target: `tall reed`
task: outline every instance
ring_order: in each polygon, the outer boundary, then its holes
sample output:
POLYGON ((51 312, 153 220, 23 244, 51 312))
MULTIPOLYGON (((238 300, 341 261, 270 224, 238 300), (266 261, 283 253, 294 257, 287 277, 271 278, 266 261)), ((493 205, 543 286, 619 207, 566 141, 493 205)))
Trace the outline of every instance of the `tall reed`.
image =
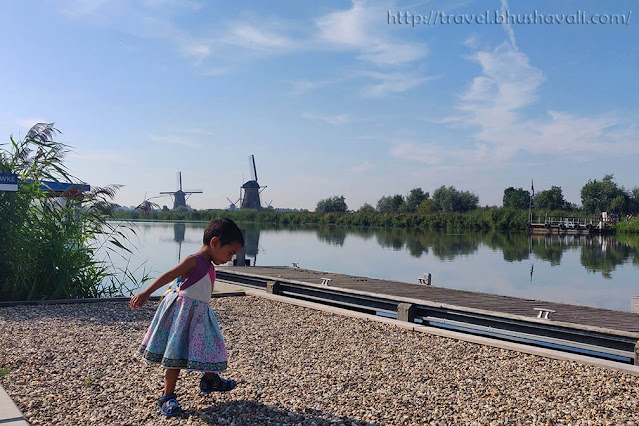
MULTIPOLYGON (((119 187, 115 185, 83 191, 79 189, 82 182, 70 174, 64 163, 64 155, 69 152, 69 146, 53 140, 59 132, 52 124, 38 123, 19 141, 10 136, 10 144, 0 145, 0 173, 16 173, 20 179, 18 192, 0 192, 0 300, 23 300, 56 299, 113 296, 128 293, 126 282, 133 278, 132 271, 114 267, 109 255, 126 256, 130 251, 126 243, 134 229, 121 222, 110 222, 115 208, 112 200, 119 187), (59 197, 55 197, 46 182, 66 182, 76 184, 59 197), (96 257, 99 251, 108 253, 102 260, 96 257)), ((141 281, 149 279, 144 273, 141 281)))

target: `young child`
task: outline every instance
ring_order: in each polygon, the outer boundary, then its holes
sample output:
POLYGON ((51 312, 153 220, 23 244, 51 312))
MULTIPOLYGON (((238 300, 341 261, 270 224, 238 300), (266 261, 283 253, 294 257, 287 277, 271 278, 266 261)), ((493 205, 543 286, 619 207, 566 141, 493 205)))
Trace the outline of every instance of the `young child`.
POLYGON ((189 416, 178 404, 175 387, 181 369, 205 372, 200 382, 200 391, 207 393, 214 391, 226 392, 232 390, 236 385, 235 381, 221 378, 217 373, 226 370, 228 358, 226 347, 213 311, 209 306, 213 284, 215 279, 215 270, 211 263, 218 265, 228 262, 245 245, 241 231, 234 222, 228 219, 216 219, 207 226, 204 232, 203 245, 196 254, 185 258, 180 264, 157 278, 143 291, 132 296, 130 303, 131 310, 141 307, 153 292, 170 282, 179 278, 183 280, 178 287, 170 291, 160 303, 138 351, 146 361, 162 365, 166 369, 164 395, 158 399, 161 414, 167 416, 189 416))

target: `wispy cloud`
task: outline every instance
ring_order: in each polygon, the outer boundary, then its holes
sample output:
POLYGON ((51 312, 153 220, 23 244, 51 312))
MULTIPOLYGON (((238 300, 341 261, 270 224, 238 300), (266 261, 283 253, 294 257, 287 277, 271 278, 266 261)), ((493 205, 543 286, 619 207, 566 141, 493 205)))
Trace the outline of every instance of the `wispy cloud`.
POLYGON ((431 142, 422 142, 399 140, 393 140, 391 143, 390 153, 392 157, 408 161, 420 163, 436 167, 466 167, 486 161, 490 161, 490 149, 484 144, 477 144, 470 148, 455 148, 445 147, 439 144, 431 142))
MULTIPOLYGON (((481 66, 481 72, 459 96, 457 106, 458 114, 444 119, 449 125, 476 129, 473 134, 478 144, 484 144, 489 147, 492 159, 507 160, 520 151, 536 154, 571 155, 584 159, 593 158, 593 155, 628 152, 639 153, 639 133, 630 120, 624 120, 611 113, 589 116, 581 116, 567 112, 548 110, 545 116, 540 118, 529 118, 524 111, 525 107, 531 106, 539 100, 539 89, 546 79, 542 71, 531 64, 528 56, 517 48, 514 32, 510 25, 503 26, 509 40, 491 50, 479 50, 470 55, 469 59, 481 66)), ((466 44, 473 47, 480 45, 476 40, 466 44)), ((508 9, 506 1, 502 0, 502 8, 508 9)))
POLYGON ((375 166, 371 162, 367 161, 364 162, 353 166, 347 170, 351 173, 359 174, 360 173, 364 173, 370 170, 374 169, 375 166))
POLYGON ((327 115, 311 113, 302 113, 301 116, 306 119, 315 120, 321 121, 331 125, 341 125, 351 122, 351 118, 348 114, 332 115, 327 115))
POLYGON ((300 95, 323 87, 338 83, 345 80, 341 78, 339 79, 329 79, 312 81, 310 80, 295 80, 290 82, 291 88, 289 92, 290 95, 300 95))
POLYGON ((425 82, 437 78, 432 76, 423 76, 410 72, 369 72, 362 72, 360 75, 374 81, 374 83, 365 85, 362 89, 362 95, 366 97, 376 98, 380 98, 390 94, 405 92, 420 85, 425 82))
POLYGON ((229 27, 228 34, 221 40, 225 43, 246 49, 271 52, 280 51, 289 51, 294 50, 300 47, 300 43, 289 36, 278 32, 274 29, 265 28, 264 22, 260 27, 244 22, 236 22, 229 27))
POLYGON ((201 146, 201 144, 188 137, 173 135, 159 135, 149 134, 147 137, 149 141, 165 144, 192 147, 197 147, 201 146))
POLYGON ((429 52, 427 45, 423 43, 401 42, 393 40, 388 34, 380 30, 386 27, 386 6, 367 2, 362 0, 353 0, 352 7, 347 10, 332 12, 316 19, 315 23, 318 29, 318 39, 332 47, 337 49, 357 51, 358 59, 378 65, 403 65, 424 58, 429 52))
POLYGON ((73 18, 80 17, 97 13, 102 7, 112 0, 72 0, 63 6, 62 11, 63 14, 73 18))

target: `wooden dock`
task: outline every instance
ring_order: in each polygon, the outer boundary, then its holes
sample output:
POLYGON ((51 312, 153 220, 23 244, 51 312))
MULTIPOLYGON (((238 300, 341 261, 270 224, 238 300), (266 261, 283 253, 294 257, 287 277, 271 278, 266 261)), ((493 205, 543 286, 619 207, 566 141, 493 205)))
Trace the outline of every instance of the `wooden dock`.
POLYGON ((290 267, 274 267, 220 267, 219 270, 241 275, 254 276, 272 280, 284 280, 321 285, 324 277, 330 279, 329 285, 334 288, 401 297, 498 313, 536 319, 539 313, 535 308, 543 308, 556 311, 550 315, 552 322, 560 322, 574 324, 577 328, 592 327, 617 331, 623 334, 639 338, 639 314, 629 312, 561 303, 475 292, 372 278, 290 267))

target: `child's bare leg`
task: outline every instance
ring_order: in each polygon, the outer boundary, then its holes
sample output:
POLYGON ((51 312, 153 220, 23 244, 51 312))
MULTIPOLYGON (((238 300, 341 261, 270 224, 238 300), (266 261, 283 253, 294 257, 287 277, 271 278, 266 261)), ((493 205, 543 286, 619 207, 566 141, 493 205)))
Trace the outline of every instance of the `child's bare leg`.
POLYGON ((165 385, 164 396, 169 395, 174 393, 176 385, 180 371, 179 369, 166 369, 165 374, 165 385))

